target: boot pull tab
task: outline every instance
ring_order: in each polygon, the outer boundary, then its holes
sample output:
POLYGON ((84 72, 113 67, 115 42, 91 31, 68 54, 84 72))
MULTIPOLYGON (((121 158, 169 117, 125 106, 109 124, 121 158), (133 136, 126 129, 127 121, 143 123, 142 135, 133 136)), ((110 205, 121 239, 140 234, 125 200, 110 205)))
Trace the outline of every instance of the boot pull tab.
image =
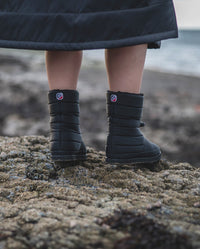
POLYGON ((140 127, 144 127, 145 126, 145 122, 141 121, 140 122, 140 127))

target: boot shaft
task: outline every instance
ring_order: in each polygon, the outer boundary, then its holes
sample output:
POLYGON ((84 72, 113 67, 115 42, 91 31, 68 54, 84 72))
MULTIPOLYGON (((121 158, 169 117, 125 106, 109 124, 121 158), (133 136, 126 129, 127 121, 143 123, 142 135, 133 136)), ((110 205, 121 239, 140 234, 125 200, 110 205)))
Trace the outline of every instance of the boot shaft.
POLYGON ((143 94, 134 94, 126 92, 121 92, 107 91, 106 102, 107 102, 106 109, 109 125, 109 131, 112 132, 115 130, 123 130, 128 136, 129 132, 133 131, 133 133, 138 132, 136 128, 138 128, 142 126, 142 122, 140 120, 142 115, 143 103, 143 94), (123 127, 127 129, 121 129, 123 127))
POLYGON ((68 160, 81 160, 86 158, 86 148, 82 140, 80 128, 80 123, 79 112, 80 114, 79 105, 79 94, 77 90, 62 90, 56 89, 48 91, 48 106, 50 117, 50 149, 53 160, 63 161, 68 160))
POLYGON ((107 114, 109 125, 106 147, 106 161, 111 163, 118 162, 122 163, 135 162, 142 162, 155 161, 159 160, 161 155, 159 147, 146 139, 140 130, 140 127, 144 126, 144 123, 140 121, 142 115, 143 103, 143 93, 138 94, 123 92, 107 91, 107 114))
POLYGON ((80 111, 79 102, 79 92, 76 90, 61 90, 57 89, 59 90, 50 90, 48 93, 48 105, 50 116, 50 129, 73 129, 75 132, 80 133, 80 120, 79 115, 80 111))

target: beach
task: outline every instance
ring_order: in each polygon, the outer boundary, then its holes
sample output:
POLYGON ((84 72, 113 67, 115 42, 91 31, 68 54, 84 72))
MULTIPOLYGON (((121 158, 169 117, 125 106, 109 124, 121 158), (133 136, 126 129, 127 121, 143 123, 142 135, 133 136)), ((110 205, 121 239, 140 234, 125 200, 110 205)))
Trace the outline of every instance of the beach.
MULTIPOLYGON (((147 138, 156 143, 161 147, 163 158, 177 162, 188 162, 198 167, 200 160, 200 145, 199 141, 200 133, 200 101, 199 96, 200 78, 196 77, 176 74, 159 72, 145 69, 141 92, 145 95, 144 102, 143 115, 142 119, 146 124, 141 130, 147 138)), ((48 85, 43 52, 25 51, 19 56, 19 51, 2 49, 0 53, 1 60, 0 65, 0 135, 5 136, 40 135, 49 136, 49 119, 47 99, 48 85)), ((80 94, 80 122, 82 135, 86 145, 101 151, 105 151, 105 145, 107 133, 106 100, 106 93, 108 87, 105 64, 98 60, 91 60, 86 56, 83 61, 80 73, 78 85, 78 90, 80 94)))

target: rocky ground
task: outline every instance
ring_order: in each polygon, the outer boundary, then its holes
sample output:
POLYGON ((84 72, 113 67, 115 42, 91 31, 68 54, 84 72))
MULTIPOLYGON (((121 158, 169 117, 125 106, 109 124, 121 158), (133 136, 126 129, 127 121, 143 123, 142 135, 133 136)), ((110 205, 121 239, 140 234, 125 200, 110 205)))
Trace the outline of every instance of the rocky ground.
MULTIPOLYGON (((145 70, 142 91, 145 95, 143 114, 143 120, 147 125, 141 129, 146 136, 161 147, 164 157, 176 163, 181 162, 188 162, 195 166, 199 167, 200 157, 200 100, 199 96, 200 82, 199 78, 155 72, 145 70)), ((48 83, 45 69, 44 52, 26 50, 0 49, 0 135, 5 136, 36 135, 40 135, 49 136, 49 120, 47 100, 48 83)), ((89 60, 84 57, 79 79, 78 88, 80 95, 81 123, 81 127, 83 138, 87 146, 90 146, 98 150, 104 150, 107 132, 105 94, 108 88, 105 65, 97 61, 89 60)))
POLYGON ((49 139, 43 136, 22 136, 20 137, 0 137, 0 145, 1 149, 0 158, 0 180, 1 184, 0 195, 0 213, 1 217, 0 236, 0 248, 11 249, 49 248, 56 249, 67 248, 72 249, 92 249, 96 248, 115 249, 161 249, 185 249, 200 248, 200 169, 187 163, 173 163, 163 160, 155 164, 126 165, 106 164, 104 152, 97 151, 90 147, 87 147, 88 156, 86 161, 66 164, 66 168, 62 169, 51 161, 49 150, 49 139))

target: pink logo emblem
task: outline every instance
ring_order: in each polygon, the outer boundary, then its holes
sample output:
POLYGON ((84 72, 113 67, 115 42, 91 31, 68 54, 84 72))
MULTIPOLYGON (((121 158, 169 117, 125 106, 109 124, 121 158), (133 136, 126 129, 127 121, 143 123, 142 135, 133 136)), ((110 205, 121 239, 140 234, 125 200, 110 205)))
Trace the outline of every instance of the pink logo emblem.
POLYGON ((64 96, 62 92, 58 92, 60 93, 56 93, 56 96, 57 100, 63 100, 64 96))
POLYGON ((117 102, 117 95, 113 94, 111 96, 111 102, 117 102))

